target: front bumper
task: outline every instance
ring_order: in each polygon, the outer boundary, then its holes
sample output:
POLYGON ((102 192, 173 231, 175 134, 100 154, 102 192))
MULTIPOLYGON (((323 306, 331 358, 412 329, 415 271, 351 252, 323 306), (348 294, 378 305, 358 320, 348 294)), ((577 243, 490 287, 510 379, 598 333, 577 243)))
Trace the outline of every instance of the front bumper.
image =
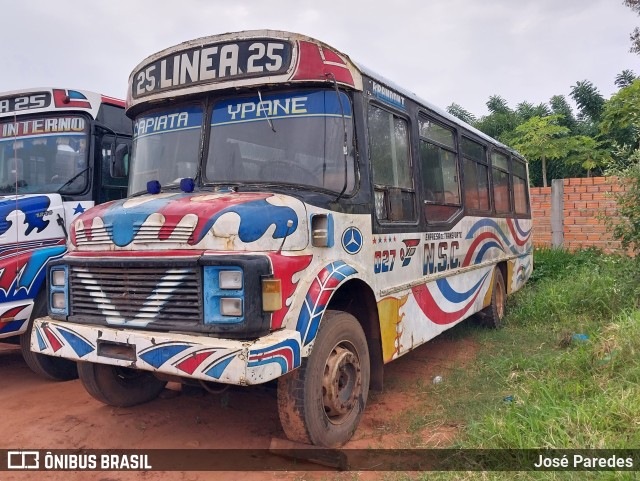
POLYGON ((31 342, 31 348, 33 352, 80 361, 126 367, 177 376, 229 384, 244 385, 260 384, 275 379, 300 366, 300 333, 293 330, 280 330, 252 341, 244 341, 214 338, 203 335, 197 335, 115 328, 58 321, 45 317, 34 320, 31 342))

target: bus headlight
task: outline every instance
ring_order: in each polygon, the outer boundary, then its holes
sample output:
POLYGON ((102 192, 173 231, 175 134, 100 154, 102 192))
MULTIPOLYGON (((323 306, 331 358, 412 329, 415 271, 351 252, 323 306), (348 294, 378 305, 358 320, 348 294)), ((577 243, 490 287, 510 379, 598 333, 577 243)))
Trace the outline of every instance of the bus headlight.
POLYGON ((237 317, 241 317, 243 314, 243 300, 240 298, 220 298, 220 311, 223 316, 237 317))
POLYGON ((49 271, 49 307, 50 315, 55 316, 68 316, 69 312, 68 297, 69 299, 68 276, 68 267, 65 265, 53 265, 49 271))
POLYGON ((60 292, 56 292, 52 294, 52 299, 51 306, 56 309, 65 309, 66 307, 66 301, 64 293, 60 292))
POLYGON ((52 270, 51 279, 52 286, 59 287, 63 287, 66 283, 66 274, 65 270, 61 269, 55 269, 57 270, 52 270))
POLYGON ((242 268, 230 265, 205 265, 204 269, 203 282, 204 306, 204 324, 238 324, 245 321, 244 314, 244 272, 242 268))
POLYGON ((243 272, 240 270, 223 270, 219 272, 219 285, 220 289, 229 290, 241 290, 243 287, 243 272))

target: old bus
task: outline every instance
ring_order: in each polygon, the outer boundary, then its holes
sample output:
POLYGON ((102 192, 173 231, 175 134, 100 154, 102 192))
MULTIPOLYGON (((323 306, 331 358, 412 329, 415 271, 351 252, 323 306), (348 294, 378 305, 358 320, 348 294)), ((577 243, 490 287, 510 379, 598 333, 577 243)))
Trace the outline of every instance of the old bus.
POLYGON ((82 382, 91 396, 113 406, 128 406, 153 399, 169 381, 254 385, 277 379, 279 415, 285 433, 290 439, 322 446, 339 446, 350 440, 366 405, 369 388, 382 388, 383 366, 477 312, 484 323, 496 327, 504 314, 506 296, 522 287, 532 271, 531 226, 526 163, 516 152, 360 66, 335 49, 304 35, 268 30, 219 35, 187 42, 160 52, 143 61, 130 76, 126 113, 135 121, 128 199, 101 205, 81 215, 72 226, 70 252, 49 267, 50 316, 37 320, 31 342, 34 352, 76 360, 82 382))
POLYGON ((46 315, 45 263, 49 260, 61 257, 65 250, 71 222, 94 204, 121 198, 126 195, 127 180, 123 173, 113 172, 114 148, 126 152, 131 141, 132 124, 124 112, 124 101, 85 91, 51 88, 42 88, 0 93, 0 342, 20 342, 26 363, 37 373, 49 378, 66 379, 77 377, 75 362, 34 353, 30 349, 30 319, 46 315))

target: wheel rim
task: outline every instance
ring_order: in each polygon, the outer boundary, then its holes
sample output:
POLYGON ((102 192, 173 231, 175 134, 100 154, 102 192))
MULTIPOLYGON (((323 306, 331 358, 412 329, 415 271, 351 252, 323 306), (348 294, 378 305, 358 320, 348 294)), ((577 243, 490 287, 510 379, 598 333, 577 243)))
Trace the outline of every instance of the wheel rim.
POLYGON ((353 410, 360 397, 362 390, 361 365, 355 349, 349 342, 340 342, 333 348, 327 359, 324 370, 322 394, 325 414, 331 423, 340 424, 353 410))

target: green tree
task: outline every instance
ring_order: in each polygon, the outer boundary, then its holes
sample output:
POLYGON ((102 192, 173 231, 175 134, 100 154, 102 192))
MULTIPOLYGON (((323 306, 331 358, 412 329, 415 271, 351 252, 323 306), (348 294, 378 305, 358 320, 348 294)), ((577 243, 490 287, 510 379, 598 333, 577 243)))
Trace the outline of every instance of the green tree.
POLYGON ((544 117, 552 114, 549 108, 546 104, 542 103, 535 105, 529 102, 525 101, 518 104, 515 112, 521 122, 524 122, 535 116, 544 117))
POLYGON ((450 114, 467 123, 471 124, 476 122, 476 117, 471 113, 458 104, 457 103, 453 103, 447 107, 446 111, 450 114))
MULTIPOLYGON (((631 34, 630 38, 632 45, 630 51, 635 53, 640 54, 640 30, 637 26, 631 34)), ((640 15, 640 0, 624 0, 624 4, 633 10, 640 15)))
POLYGON ((572 136, 566 138, 568 152, 564 162, 569 165, 580 165, 587 173, 587 177, 591 177, 591 171, 596 168, 609 165, 612 159, 608 149, 600 142, 593 138, 587 136, 578 135, 572 136))
POLYGON ((601 121, 599 125, 601 138, 610 140, 614 147, 622 148, 626 146, 632 150, 638 149, 638 137, 635 126, 640 119, 640 79, 637 79, 628 86, 621 89, 607 101, 603 110, 601 121))
POLYGON ((551 109, 550 114, 559 116, 558 124, 567 127, 573 135, 578 133, 578 123, 575 117, 572 109, 569 103, 563 95, 556 95, 551 98, 549 102, 551 109))
POLYGON ((502 137, 512 131, 515 127, 521 123, 517 114, 508 105, 505 99, 497 95, 493 95, 489 99, 486 104, 489 111, 488 115, 484 116, 477 121, 473 123, 474 126, 491 137, 504 141, 502 137))
POLYGON ((558 123, 560 117, 556 115, 544 117, 533 117, 515 128, 512 146, 522 154, 530 161, 538 161, 541 163, 543 186, 547 188, 547 161, 564 158, 570 153, 571 147, 567 141, 569 129, 563 126, 558 123))
POLYGON ((508 107, 508 103, 505 99, 498 95, 492 95, 487 102, 486 105, 490 112, 491 113, 513 113, 513 111, 508 107))
POLYGON ((617 75, 614 82, 616 86, 620 89, 630 86, 634 81, 638 78, 632 70, 626 69, 617 75))
POLYGON ((578 107, 580 120, 596 123, 599 121, 605 103, 605 99, 592 82, 586 80, 576 82, 576 85, 572 86, 570 94, 572 98, 576 103, 578 107))

